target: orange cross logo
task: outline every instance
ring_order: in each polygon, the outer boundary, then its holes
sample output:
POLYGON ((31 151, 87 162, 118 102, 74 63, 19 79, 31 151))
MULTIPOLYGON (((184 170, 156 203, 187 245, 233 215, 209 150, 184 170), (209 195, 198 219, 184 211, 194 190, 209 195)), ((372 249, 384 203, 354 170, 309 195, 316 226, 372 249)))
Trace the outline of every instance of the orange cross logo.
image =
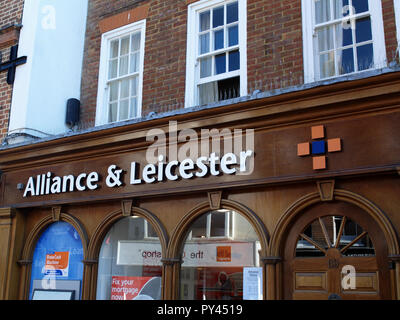
POLYGON ((309 142, 299 143, 297 146, 297 155, 302 157, 311 155, 313 160, 313 170, 320 170, 327 169, 327 159, 326 152, 330 153, 342 151, 342 146, 340 138, 336 138, 325 140, 325 129, 323 125, 311 127, 311 136, 313 141, 309 142))

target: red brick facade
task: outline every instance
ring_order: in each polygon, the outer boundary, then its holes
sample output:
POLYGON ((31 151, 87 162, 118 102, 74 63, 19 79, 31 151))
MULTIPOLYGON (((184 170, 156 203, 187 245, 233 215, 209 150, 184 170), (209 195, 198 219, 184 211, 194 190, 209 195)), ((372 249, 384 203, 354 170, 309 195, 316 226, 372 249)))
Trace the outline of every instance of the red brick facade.
MULTIPOLYGON (((8 60, 11 46, 17 44, 19 31, 17 25, 21 24, 23 6, 24 0, 0 0, 0 51, 2 52, 3 62, 8 60)), ((3 71, 0 75, 0 143, 5 136, 6 136, 8 129, 9 114, 10 110, 12 94, 12 86, 8 85, 6 81, 7 77, 7 73, 3 71)))
MULTIPOLYGON (((147 6, 146 33, 144 68, 142 114, 144 116, 153 111, 160 113, 184 107, 186 67, 187 5, 194 1, 180 0, 117 0, 113 1, 97 0, 89 0, 89 4, 81 92, 81 128, 89 128, 94 126, 96 110, 98 76, 101 40, 100 21, 142 6, 147 6)), ((256 90, 267 91, 303 84, 303 58, 301 1, 297 0, 282 1, 278 0, 247 0, 247 57, 248 93, 250 94, 256 90)), ((394 61, 397 47, 393 0, 382 0, 387 56, 388 62, 394 61)), ((0 0, 0 29, 21 22, 23 0, 0 0)), ((12 88, 6 83, 6 73, 1 73, 0 78, 0 140, 6 135, 12 88)), ((3 53, 3 60, 8 58, 10 43, 5 40, 1 44, 1 36, 4 31, 0 32, 0 49, 3 53)), ((12 33, 8 30, 8 39, 12 33)), ((14 27, 13 32, 17 32, 14 27)))

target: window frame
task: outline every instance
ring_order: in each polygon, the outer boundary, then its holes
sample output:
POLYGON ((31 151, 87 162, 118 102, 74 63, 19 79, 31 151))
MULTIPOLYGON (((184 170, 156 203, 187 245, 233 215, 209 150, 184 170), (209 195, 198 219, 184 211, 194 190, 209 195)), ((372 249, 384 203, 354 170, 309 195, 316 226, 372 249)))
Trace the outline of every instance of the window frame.
MULTIPOLYGON (((368 0, 369 10, 371 22, 372 42, 374 54, 373 59, 374 66, 368 69, 324 78, 319 78, 319 72, 316 65, 317 64, 316 47, 317 38, 315 32, 315 0, 302 0, 302 18, 303 40, 304 83, 311 83, 317 81, 322 81, 350 75, 357 74, 373 70, 379 68, 383 68, 387 66, 386 50, 384 32, 382 8, 381 0, 368 0)), ((363 16, 363 12, 355 15, 363 16)))
MULTIPOLYGON (((95 124, 96 126, 114 123, 117 123, 141 117, 142 111, 142 100, 143 82, 144 60, 145 51, 146 19, 145 19, 129 24, 102 34, 100 55, 98 89, 95 124), (109 84, 108 75, 110 55, 110 46, 112 41, 132 34, 136 32, 141 32, 140 43, 139 66, 138 75, 137 98, 137 116, 123 120, 118 120, 114 122, 109 122, 108 119, 109 97, 109 84)), ((126 77, 133 77, 133 75, 123 76, 126 77)))
POLYGON ((397 55, 399 55, 400 57, 400 2, 397 0, 393 0, 394 5, 395 17, 396 30, 397 38, 397 55))
MULTIPOLYGON (((185 99, 185 108, 199 105, 198 91, 197 88, 199 84, 210 83, 216 81, 232 78, 236 76, 240 76, 240 96, 247 96, 247 0, 201 0, 188 6, 187 41, 186 74, 185 99), (209 53, 200 55, 199 50, 198 37, 199 31, 199 17, 200 13, 222 5, 226 5, 236 1, 238 2, 238 45, 226 48, 211 51, 211 47, 209 53), (199 57, 212 56, 217 55, 217 52, 224 53, 231 51, 235 51, 234 47, 240 51, 240 66, 239 70, 232 71, 228 71, 224 73, 207 77, 205 81, 200 79, 200 63, 197 61, 199 57)), ((209 30, 213 30, 212 25, 209 30)), ((224 23, 224 28, 227 26, 224 23)))

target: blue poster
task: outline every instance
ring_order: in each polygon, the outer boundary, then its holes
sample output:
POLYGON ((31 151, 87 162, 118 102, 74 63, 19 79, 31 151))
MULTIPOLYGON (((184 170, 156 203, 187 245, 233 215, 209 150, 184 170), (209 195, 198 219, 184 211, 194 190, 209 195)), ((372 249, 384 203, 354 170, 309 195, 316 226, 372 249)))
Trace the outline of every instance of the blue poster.
POLYGON ((41 280, 43 284, 43 289, 52 289, 55 285, 57 281, 64 280, 77 280, 82 281, 83 271, 83 249, 81 239, 78 233, 74 227, 68 223, 64 222, 57 222, 52 224, 43 232, 38 241, 34 250, 31 275, 31 286, 29 298, 32 299, 33 287, 34 280, 41 280))

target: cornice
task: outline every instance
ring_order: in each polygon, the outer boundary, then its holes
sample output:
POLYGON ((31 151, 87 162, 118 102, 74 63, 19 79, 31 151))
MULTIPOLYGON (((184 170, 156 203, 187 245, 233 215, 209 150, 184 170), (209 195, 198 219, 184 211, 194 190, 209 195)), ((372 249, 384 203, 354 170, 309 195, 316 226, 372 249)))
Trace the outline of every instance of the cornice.
POLYGON ((151 143, 146 141, 146 133, 153 128, 159 128, 168 133, 169 121, 177 121, 179 125, 179 130, 187 129, 216 128, 230 127, 261 129, 269 129, 302 124, 309 121, 324 119, 343 117, 354 114, 360 114, 374 112, 388 112, 399 109, 400 81, 400 72, 391 72, 380 75, 356 80, 341 82, 298 90, 270 96, 258 95, 253 99, 216 107, 199 109, 194 108, 193 112, 183 110, 179 113, 133 123, 103 129, 93 128, 86 132, 58 137, 26 145, 7 148, 0 150, 0 170, 5 171, 18 168, 22 168, 32 164, 41 165, 79 159, 85 159, 115 152, 145 148, 151 143))

